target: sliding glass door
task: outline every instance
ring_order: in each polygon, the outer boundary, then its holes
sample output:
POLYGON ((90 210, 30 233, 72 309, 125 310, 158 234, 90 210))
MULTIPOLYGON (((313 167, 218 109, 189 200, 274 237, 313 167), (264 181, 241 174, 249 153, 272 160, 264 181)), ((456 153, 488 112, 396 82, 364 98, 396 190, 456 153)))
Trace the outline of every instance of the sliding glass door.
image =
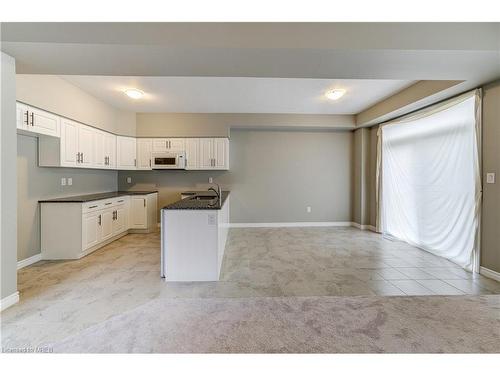
POLYGON ((478 113, 479 91, 467 95, 400 120, 382 126, 380 131, 381 143, 379 171, 380 179, 380 225, 382 233, 386 236, 399 239, 448 259, 469 270, 473 269, 473 258, 478 246, 478 235, 481 193, 479 146, 480 132, 478 113))

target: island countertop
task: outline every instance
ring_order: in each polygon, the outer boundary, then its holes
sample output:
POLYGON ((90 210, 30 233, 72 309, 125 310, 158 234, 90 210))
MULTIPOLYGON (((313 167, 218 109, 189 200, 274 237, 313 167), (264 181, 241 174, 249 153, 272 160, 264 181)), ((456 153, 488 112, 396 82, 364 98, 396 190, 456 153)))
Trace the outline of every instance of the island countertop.
POLYGON ((159 192, 156 190, 152 190, 150 191, 119 191, 100 193, 83 195, 66 197, 57 198, 41 200, 37 201, 40 203, 82 203, 106 199, 114 198, 122 196, 141 195, 153 194, 159 192))
POLYGON ((193 199, 196 195, 213 196, 216 200, 216 193, 209 191, 202 191, 198 192, 192 192, 195 194, 188 194, 194 196, 191 198, 186 198, 175 202, 163 207, 162 209, 169 210, 219 210, 221 209, 230 193, 230 191, 222 191, 221 198, 220 202, 218 199, 214 202, 214 200, 201 200, 193 199))

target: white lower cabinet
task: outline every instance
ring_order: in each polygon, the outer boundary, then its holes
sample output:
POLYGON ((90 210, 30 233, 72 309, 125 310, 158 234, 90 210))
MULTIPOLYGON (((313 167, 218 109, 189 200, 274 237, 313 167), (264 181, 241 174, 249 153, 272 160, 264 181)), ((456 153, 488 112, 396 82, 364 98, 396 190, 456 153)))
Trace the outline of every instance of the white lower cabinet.
POLYGON ((135 195, 130 197, 130 209, 129 216, 130 220, 129 225, 131 229, 144 229, 149 228, 152 226, 157 225, 157 215, 156 211, 157 203, 157 195, 150 194, 148 195, 135 195))
POLYGON ((103 241, 108 239, 112 237, 113 235, 114 213, 114 209, 108 209, 99 214, 100 215, 99 224, 101 227, 101 240, 103 241))
POLYGON ((41 247, 42 259, 50 260, 63 259, 78 259, 94 251, 112 241, 130 232, 147 233, 157 230, 157 192, 141 195, 128 195, 115 198, 82 203, 60 202, 41 202, 41 247))
POLYGON ((82 246, 83 250, 90 248, 96 245, 101 241, 102 235, 102 228, 100 223, 101 215, 97 213, 89 213, 84 215, 82 220, 83 224, 82 229, 83 234, 82 239, 82 246))
POLYGON ((123 232, 123 231, 127 230, 128 214, 128 210, 123 206, 119 207, 117 207, 114 212, 114 219, 112 222, 112 231, 114 234, 118 234, 123 232))

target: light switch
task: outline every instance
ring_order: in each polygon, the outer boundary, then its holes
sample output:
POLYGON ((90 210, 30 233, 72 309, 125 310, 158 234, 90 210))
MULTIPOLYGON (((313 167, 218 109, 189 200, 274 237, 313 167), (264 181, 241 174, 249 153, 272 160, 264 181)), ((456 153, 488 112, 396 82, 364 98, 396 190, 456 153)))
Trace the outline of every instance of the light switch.
POLYGON ((67 178, 67 185, 70 186, 72 185, 72 178, 70 177, 71 178, 67 178))
POLYGON ((61 178, 61 186, 66 186, 66 178, 62 177, 64 178, 61 178))
POLYGON ((213 183, 213 178, 211 177, 209 177, 208 181, 209 183, 213 183))
POLYGON ((127 179, 127 183, 129 183, 129 185, 132 181, 131 177, 127 177, 126 181, 127 179))
POLYGON ((306 209, 307 213, 311 213, 311 206, 307 206, 306 209))
POLYGON ((495 173, 487 173, 486 176, 486 183, 490 184, 494 184, 495 182, 495 173))

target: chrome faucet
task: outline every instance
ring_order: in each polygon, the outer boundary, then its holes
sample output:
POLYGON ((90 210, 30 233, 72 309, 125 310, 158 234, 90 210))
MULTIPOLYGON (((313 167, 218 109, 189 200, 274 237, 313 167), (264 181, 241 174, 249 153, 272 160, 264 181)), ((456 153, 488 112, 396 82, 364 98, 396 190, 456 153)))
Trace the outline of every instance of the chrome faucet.
POLYGON ((220 186, 216 183, 212 183, 217 186, 217 190, 212 186, 208 188, 208 191, 214 191, 217 195, 219 202, 221 198, 221 190, 220 186))

